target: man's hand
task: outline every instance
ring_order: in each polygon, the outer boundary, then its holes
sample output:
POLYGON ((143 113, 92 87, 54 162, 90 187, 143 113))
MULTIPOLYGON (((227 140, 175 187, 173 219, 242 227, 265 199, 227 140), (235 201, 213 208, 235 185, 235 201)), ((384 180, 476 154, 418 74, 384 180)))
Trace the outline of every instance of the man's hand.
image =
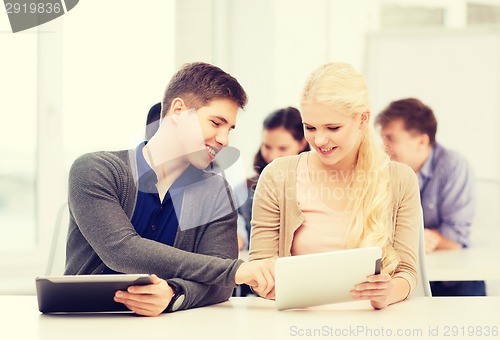
POLYGON ((236 284, 246 284, 252 287, 253 291, 266 298, 274 298, 274 265, 275 261, 270 259, 266 259, 262 260, 258 260, 250 262, 244 262, 238 269, 235 276, 235 280, 236 284))
POLYGON ((426 253, 432 252, 436 250, 454 250, 462 248, 462 244, 456 242, 447 238, 436 229, 432 229, 424 228, 424 232, 426 247, 426 253))
POLYGON ((430 253, 437 249, 439 245, 442 240, 442 236, 438 231, 433 229, 426 228, 424 229, 425 243, 425 247, 426 253, 430 253))
POLYGON ((158 316, 165 310, 174 294, 173 289, 169 286, 165 280, 159 278, 154 274, 151 275, 152 280, 152 284, 139 286, 132 286, 127 289, 127 291, 117 291, 114 298, 115 301, 123 304, 132 311, 138 314, 146 316, 158 316))

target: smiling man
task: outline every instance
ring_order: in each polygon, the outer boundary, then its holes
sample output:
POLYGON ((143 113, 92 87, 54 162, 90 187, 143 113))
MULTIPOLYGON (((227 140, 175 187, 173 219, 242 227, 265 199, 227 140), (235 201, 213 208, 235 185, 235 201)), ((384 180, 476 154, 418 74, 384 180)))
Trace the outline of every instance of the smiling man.
MULTIPOLYGON (((408 164, 418 175, 424 219, 426 252, 430 252, 440 249, 458 249, 469 246, 470 241, 470 230, 473 220, 475 209, 475 179, 471 168, 466 159, 456 152, 445 148, 436 142, 437 121, 431 108, 427 106, 417 99, 409 98, 392 102, 377 116, 375 124, 381 128, 381 133, 388 153, 393 160, 408 164)), ((462 282, 431 282, 432 294, 436 296, 479 295, 485 295, 485 286, 483 281, 466 281, 462 282)))
POLYGON ((212 65, 200 62, 186 65, 174 75, 165 92, 162 102, 161 121, 157 130, 148 142, 143 142, 136 149, 111 152, 99 152, 83 155, 74 162, 69 175, 69 199, 70 221, 67 245, 66 274, 75 275, 85 274, 152 273, 152 284, 134 287, 116 293, 115 301, 122 303, 137 314, 155 316, 165 311, 169 312, 221 302, 229 298, 235 285, 245 283, 251 285, 257 291, 268 292, 273 289, 273 262, 245 263, 238 259, 236 228, 237 213, 231 190, 224 178, 204 170, 221 150, 228 145, 229 132, 235 128, 238 109, 243 108, 247 101, 246 93, 234 77, 212 65))

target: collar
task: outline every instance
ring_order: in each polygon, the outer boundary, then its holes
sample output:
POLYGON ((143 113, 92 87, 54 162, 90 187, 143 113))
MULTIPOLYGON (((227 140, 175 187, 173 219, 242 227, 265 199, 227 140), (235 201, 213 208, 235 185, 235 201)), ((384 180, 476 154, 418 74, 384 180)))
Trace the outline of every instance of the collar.
POLYGON ((433 163, 434 153, 435 147, 433 146, 430 153, 428 158, 420 169, 419 174, 420 175, 425 178, 429 178, 432 177, 434 170, 433 163))
POLYGON ((432 148, 428 158, 422 166, 420 170, 417 175, 419 183, 420 190, 422 190, 429 179, 432 178, 434 171, 434 164, 435 148, 438 146, 436 145, 432 147, 432 148))
POLYGON ((137 169, 139 181, 138 179, 138 187, 140 191, 147 192, 156 192, 156 188, 155 186, 158 181, 156 174, 152 168, 149 165, 145 159, 142 151, 144 147, 147 143, 147 141, 144 141, 137 146, 136 151, 137 169))
MULTIPOLYGON (((157 175, 147 162, 143 155, 143 149, 148 141, 144 141, 137 146, 136 152, 138 179, 138 188, 140 191, 152 193, 157 193, 156 185, 158 181, 157 175)), ((177 195, 182 192, 184 188, 203 179, 203 171, 198 169, 190 164, 186 170, 177 178, 169 189, 171 196, 177 195)))

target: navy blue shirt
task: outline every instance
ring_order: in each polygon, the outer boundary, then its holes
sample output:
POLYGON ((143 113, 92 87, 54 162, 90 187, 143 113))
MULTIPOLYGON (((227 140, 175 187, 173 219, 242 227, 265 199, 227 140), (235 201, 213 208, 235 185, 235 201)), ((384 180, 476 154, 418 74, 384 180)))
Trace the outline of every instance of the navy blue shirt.
MULTIPOLYGON (((173 247, 179 224, 179 216, 182 206, 183 188, 197 180, 201 171, 195 168, 190 165, 174 182, 165 195, 163 201, 161 201, 156 186, 158 180, 156 174, 146 161, 143 155, 142 150, 147 143, 143 141, 136 149, 137 168, 138 178, 138 193, 134 211, 131 222, 137 232, 141 237, 156 241, 173 247)), ((118 273, 108 268, 103 271, 104 274, 118 273)))

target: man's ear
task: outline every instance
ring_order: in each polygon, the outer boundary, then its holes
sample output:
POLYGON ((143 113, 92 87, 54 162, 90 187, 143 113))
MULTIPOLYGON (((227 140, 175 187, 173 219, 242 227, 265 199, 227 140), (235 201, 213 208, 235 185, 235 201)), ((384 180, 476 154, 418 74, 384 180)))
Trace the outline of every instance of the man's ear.
POLYGON ((175 113, 176 114, 178 114, 187 109, 187 108, 182 98, 177 97, 172 100, 170 107, 167 113, 167 115, 175 113))
POLYGON ((430 144, 430 140, 429 136, 425 133, 424 133, 420 135, 419 139, 419 143, 424 146, 428 146, 430 144))

